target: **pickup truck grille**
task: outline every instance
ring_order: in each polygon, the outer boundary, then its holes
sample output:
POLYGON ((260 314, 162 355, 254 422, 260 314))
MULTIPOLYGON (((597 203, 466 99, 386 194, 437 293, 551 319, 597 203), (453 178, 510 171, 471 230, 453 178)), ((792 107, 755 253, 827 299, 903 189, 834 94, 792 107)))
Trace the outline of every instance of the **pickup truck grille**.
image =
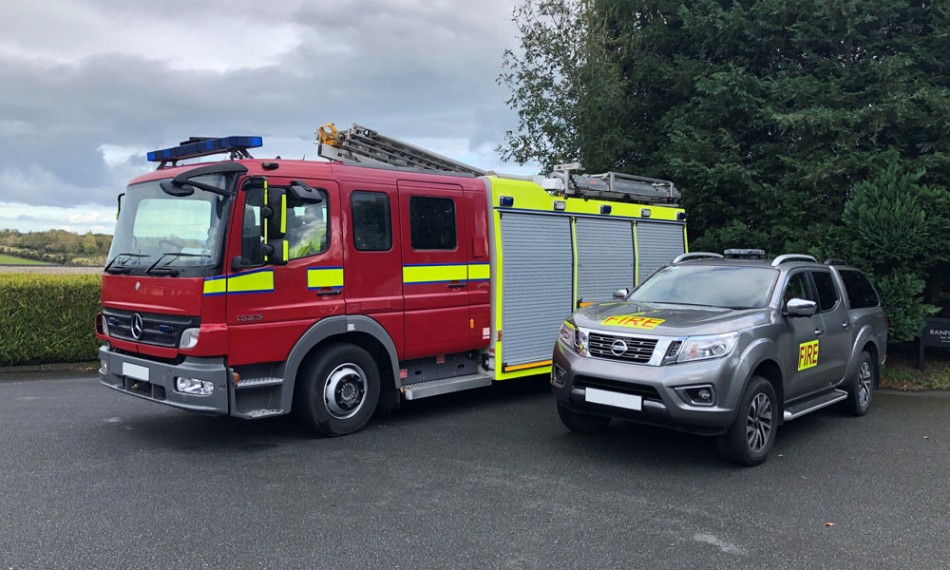
POLYGON ((591 355, 599 358, 636 363, 646 363, 650 360, 657 343, 657 339, 651 339, 609 335, 597 333, 589 333, 588 348, 591 355))

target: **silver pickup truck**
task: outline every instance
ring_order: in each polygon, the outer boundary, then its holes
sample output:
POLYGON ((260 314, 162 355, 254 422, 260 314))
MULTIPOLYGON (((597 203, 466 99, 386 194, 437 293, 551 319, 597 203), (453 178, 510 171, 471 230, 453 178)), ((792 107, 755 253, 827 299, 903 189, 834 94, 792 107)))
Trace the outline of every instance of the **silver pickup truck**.
POLYGON ((744 466, 764 462, 782 423, 838 402, 854 416, 867 413, 886 353, 887 321, 873 286, 861 272, 835 259, 820 264, 811 255, 787 254, 768 261, 761 250, 727 250, 725 256, 711 253, 686 253, 651 276, 632 292, 618 291, 618 301, 585 306, 563 323, 553 354, 552 384, 562 424, 576 432, 596 432, 606 428, 612 417, 716 437, 721 453, 744 466))

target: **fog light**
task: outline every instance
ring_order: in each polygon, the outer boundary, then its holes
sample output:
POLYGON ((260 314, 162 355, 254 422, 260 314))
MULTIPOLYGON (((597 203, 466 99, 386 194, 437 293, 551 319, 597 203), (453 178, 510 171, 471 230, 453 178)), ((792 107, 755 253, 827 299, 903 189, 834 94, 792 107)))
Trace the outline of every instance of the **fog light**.
POLYGON ((564 386, 566 379, 566 372, 563 368, 556 364, 554 364, 552 368, 552 384, 560 387, 564 386))
POLYGON ((682 398, 689 404, 699 406, 713 406, 715 403, 715 393, 714 388, 710 385, 702 385, 700 386, 681 387, 676 389, 682 398))
POLYGON ((212 394, 213 390, 213 382, 181 377, 176 377, 175 379, 177 391, 185 394, 206 396, 212 394))

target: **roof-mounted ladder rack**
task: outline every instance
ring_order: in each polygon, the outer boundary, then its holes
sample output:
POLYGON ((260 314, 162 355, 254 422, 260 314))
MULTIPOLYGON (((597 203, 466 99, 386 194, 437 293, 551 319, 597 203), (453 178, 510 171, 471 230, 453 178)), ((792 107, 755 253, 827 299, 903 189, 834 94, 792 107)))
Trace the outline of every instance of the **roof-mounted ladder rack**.
POLYGON ((355 124, 349 129, 338 131, 332 122, 321 126, 316 133, 317 140, 320 144, 318 154, 325 158, 346 164, 442 172, 479 176, 484 175, 485 171, 400 140, 383 135, 371 129, 355 124))
POLYGON ((817 259, 812 256, 803 254, 785 254, 777 257, 772 261, 771 266, 775 267, 783 263, 794 261, 800 261, 817 263, 817 259))
POLYGON ((568 163, 554 166, 555 176, 570 179, 570 184, 564 184, 563 192, 568 196, 575 195, 592 198, 602 198, 610 200, 628 200, 638 202, 660 203, 665 202, 672 203, 681 196, 672 181, 614 172, 590 175, 580 174, 571 174, 572 171, 584 169, 580 163, 568 163))

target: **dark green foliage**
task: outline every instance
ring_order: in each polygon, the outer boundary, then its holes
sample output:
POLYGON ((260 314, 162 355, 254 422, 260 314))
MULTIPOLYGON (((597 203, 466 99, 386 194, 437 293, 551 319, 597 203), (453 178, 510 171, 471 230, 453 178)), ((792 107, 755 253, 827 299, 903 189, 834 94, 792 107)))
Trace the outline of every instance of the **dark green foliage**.
POLYGON ((95 316, 99 308, 101 280, 99 275, 64 275, 0 274, 0 366, 15 365, 91 361, 97 358, 98 341, 94 337, 95 316))
MULTIPOLYGON (((771 253, 804 252, 823 257, 860 257, 859 262, 880 264, 873 272, 887 283, 891 323, 907 321, 907 332, 932 303, 950 305, 948 250, 924 245, 945 244, 950 233, 950 54, 950 4, 899 0, 729 0, 548 0, 545 4, 561 4, 573 15, 574 71, 565 73, 575 98, 553 101, 570 107, 556 111, 557 116, 574 120, 568 131, 578 156, 557 156, 558 161, 580 158, 590 171, 616 170, 674 180, 683 193, 682 202, 689 212, 691 249, 716 251, 729 247, 759 246, 771 253), (875 197, 868 184, 886 183, 880 172, 893 166, 894 185, 913 172, 913 198, 892 190, 875 197), (897 263, 913 269, 912 277, 890 278, 897 263), (867 203, 847 206, 864 193, 867 203), (922 227, 925 234, 905 235, 922 227)), ((536 139, 547 133, 547 117, 532 113, 524 99, 535 91, 515 91, 510 102, 522 114, 518 136, 536 139)), ((543 147, 511 147, 508 157, 551 163, 543 147)), ((525 47, 540 39, 543 20, 519 22, 536 33, 521 39, 525 47)), ((533 67, 542 69, 540 52, 528 52, 533 67)))

